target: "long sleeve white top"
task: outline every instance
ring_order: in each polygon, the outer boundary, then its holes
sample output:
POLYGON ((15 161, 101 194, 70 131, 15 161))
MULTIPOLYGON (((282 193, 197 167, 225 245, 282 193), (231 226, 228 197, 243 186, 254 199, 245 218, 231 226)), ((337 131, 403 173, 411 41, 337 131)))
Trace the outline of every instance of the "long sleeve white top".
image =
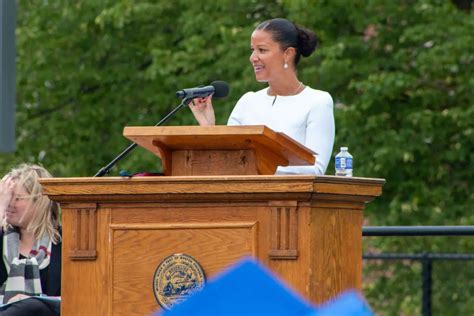
POLYGON ((335 134, 335 128, 332 97, 327 92, 306 87, 302 92, 293 96, 269 96, 266 88, 256 92, 248 92, 241 97, 234 108, 228 120, 228 125, 265 125, 277 132, 282 132, 317 153, 316 166, 296 166, 278 167, 276 174, 312 174, 323 175, 331 158, 335 134))

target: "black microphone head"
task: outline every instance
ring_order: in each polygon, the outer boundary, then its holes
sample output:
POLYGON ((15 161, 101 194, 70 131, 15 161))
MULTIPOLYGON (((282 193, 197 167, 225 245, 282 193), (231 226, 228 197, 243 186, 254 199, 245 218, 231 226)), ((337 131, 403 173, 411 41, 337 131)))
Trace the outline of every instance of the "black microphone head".
POLYGON ((230 90, 229 86, 226 82, 222 81, 213 81, 210 85, 214 87, 215 91, 213 95, 213 98, 221 98, 225 97, 229 94, 229 90, 230 90))

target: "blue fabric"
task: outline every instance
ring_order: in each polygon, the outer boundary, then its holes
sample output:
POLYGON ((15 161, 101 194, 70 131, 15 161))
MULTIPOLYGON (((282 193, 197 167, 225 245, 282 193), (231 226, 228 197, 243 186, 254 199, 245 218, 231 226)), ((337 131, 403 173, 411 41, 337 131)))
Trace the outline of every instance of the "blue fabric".
POLYGON ((313 311, 312 306, 299 297, 271 275, 269 271, 251 259, 246 259, 207 284, 202 291, 195 294, 187 300, 170 310, 157 315, 170 316, 191 315, 195 316, 204 315, 250 315, 266 315, 270 314, 275 316, 284 315, 306 315, 313 311))
POLYGON ((327 316, 338 315, 347 316, 351 315, 356 316, 370 316, 374 315, 368 305, 360 295, 355 291, 347 291, 336 298, 319 307, 317 313, 313 315, 322 316, 327 316))
POLYGON ((207 283, 203 290, 195 294, 183 302, 175 306, 171 310, 158 312, 154 316, 181 316, 190 315, 197 316, 204 315, 221 316, 244 315, 249 316, 258 315, 287 316, 299 315, 304 316, 326 316, 331 315, 346 316, 369 316, 373 315, 368 306, 356 292, 349 292, 318 308, 307 302, 284 284, 274 277, 270 271, 252 259, 245 259, 216 278, 207 283))

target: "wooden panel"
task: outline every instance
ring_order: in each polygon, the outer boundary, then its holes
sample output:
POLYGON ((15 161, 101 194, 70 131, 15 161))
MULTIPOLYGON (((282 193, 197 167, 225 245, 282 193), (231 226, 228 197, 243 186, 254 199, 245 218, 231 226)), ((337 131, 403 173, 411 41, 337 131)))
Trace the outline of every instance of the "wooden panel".
POLYGON ((272 259, 297 259, 298 255, 297 240, 298 233, 297 216, 297 201, 273 201, 269 203, 270 207, 271 226, 271 247, 269 250, 269 257, 272 259))
POLYGON ((381 186, 375 186, 359 185, 355 183, 349 183, 345 184, 337 183, 315 183, 315 188, 314 192, 318 194, 324 193, 327 194, 329 193, 335 195, 335 194, 344 195, 359 195, 372 196, 376 196, 381 194, 381 186))
POLYGON ((309 296, 310 300, 316 303, 322 303, 348 289, 355 289, 362 290, 362 220, 362 210, 332 209, 311 208, 310 247, 311 250, 310 257, 312 275, 309 281, 309 296))
MULTIPOLYGON (((62 279, 61 292, 62 296, 61 311, 61 315, 111 315, 111 307, 109 303, 109 288, 111 283, 108 254, 108 229, 97 229, 97 257, 95 261, 85 260, 73 260, 67 255, 62 255, 62 279)), ((74 227, 74 217, 75 209, 62 208, 63 232, 62 245, 63 249, 71 249, 76 242, 74 238, 72 229, 68 229, 68 227, 74 227)), ((109 221, 110 209, 98 209, 97 214, 97 227, 106 228, 109 221)))
POLYGON ((251 175, 258 174, 256 157, 253 150, 192 150, 177 150, 172 153, 172 167, 171 174, 177 176, 215 175, 251 175))
POLYGON ((194 204, 188 204, 164 205, 156 204, 146 208, 141 205, 130 206, 124 205, 124 207, 115 209, 112 215, 112 223, 117 224, 141 224, 160 223, 164 224, 187 223, 205 223, 207 224, 225 222, 239 222, 246 221, 250 222, 257 221, 257 211, 260 209, 268 210, 267 203, 254 205, 231 203, 226 203, 225 207, 208 204, 194 204))
POLYGON ((171 176, 172 164, 172 152, 165 144, 158 142, 160 141, 156 141, 152 144, 155 146, 154 150, 156 150, 155 154, 159 157, 161 157, 162 170, 165 176, 171 176))
POLYGON ((112 237, 113 285, 113 315, 148 315, 160 308, 155 299, 152 286, 154 273, 159 264, 167 257, 175 253, 185 253, 196 259, 203 268, 207 279, 244 256, 257 256, 257 222, 241 222, 239 223, 195 224, 191 225, 178 223, 165 225, 156 224, 140 225, 112 225, 113 232, 112 237))
MULTIPOLYGON (((304 297, 309 299, 309 289, 308 282, 309 276, 312 272, 310 268, 309 255, 312 250, 309 246, 309 209, 310 211, 309 203, 302 202, 298 202, 297 213, 297 220, 298 232, 297 236, 298 256, 296 260, 272 260, 268 255, 268 249, 272 248, 269 243, 266 249, 267 251, 261 259, 268 258, 264 263, 282 280, 290 287, 304 297)), ((267 224, 268 229, 269 231, 270 226, 270 219, 267 224)), ((266 223, 264 220, 262 226, 266 223)))
MULTIPOLYGON (((278 166, 288 166, 290 163, 290 158, 280 154, 279 152, 272 148, 267 147, 263 145, 258 144, 258 142, 255 142, 257 146, 258 150, 256 150, 256 158, 258 173, 256 174, 267 175, 274 175, 278 166)), ((295 165, 299 165, 299 163, 295 163, 295 165)))
POLYGON ((73 223, 73 244, 69 251, 69 256, 71 260, 95 260, 97 256, 96 239, 97 230, 96 221, 96 210, 97 206, 93 204, 70 211, 70 215, 73 223))

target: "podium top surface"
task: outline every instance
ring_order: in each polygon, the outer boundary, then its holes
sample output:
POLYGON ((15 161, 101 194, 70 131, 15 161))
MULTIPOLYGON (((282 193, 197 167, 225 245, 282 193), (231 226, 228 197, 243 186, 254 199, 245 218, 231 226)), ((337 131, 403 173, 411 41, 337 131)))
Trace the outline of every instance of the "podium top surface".
POLYGON ((171 150, 239 150, 252 149, 257 151, 261 149, 268 150, 287 160, 289 165, 311 165, 315 163, 315 153, 311 150, 282 133, 276 132, 265 126, 261 125, 253 126, 177 126, 155 127, 125 127, 123 132, 124 136, 152 152, 161 157, 160 149, 171 150))
POLYGON ((69 201, 94 202, 106 200, 126 201, 128 196, 135 196, 135 201, 166 201, 180 199, 188 201, 209 200, 222 201, 223 197, 227 200, 260 200, 264 199, 287 200, 320 200, 340 198, 347 201, 351 198, 359 203, 365 203, 382 194, 382 187, 385 183, 385 179, 350 177, 299 175, 285 176, 281 175, 273 176, 252 175, 252 176, 176 176, 146 177, 98 177, 54 178, 40 179, 44 192, 53 200, 63 202, 69 201))

